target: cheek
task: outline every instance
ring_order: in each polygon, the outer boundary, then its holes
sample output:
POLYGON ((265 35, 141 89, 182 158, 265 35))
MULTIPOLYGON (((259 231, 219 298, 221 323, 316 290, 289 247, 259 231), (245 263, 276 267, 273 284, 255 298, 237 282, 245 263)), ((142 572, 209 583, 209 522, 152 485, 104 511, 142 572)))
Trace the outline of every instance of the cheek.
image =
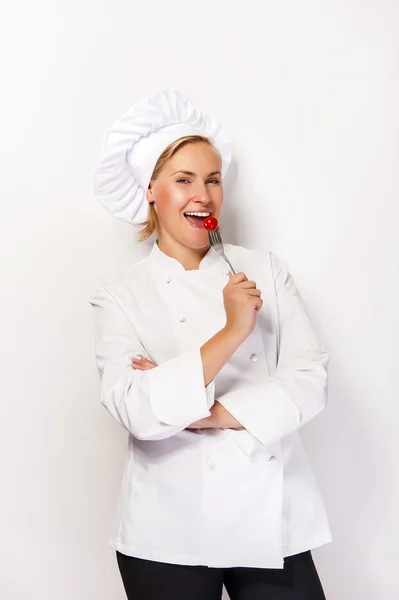
POLYGON ((162 188, 157 190, 156 198, 156 202, 158 211, 164 213, 171 210, 183 210, 189 198, 188 189, 182 186, 180 187, 168 187, 162 188))
POLYGON ((210 194, 211 197, 215 204, 221 205, 223 202, 223 189, 220 185, 220 187, 215 187, 211 189, 210 194))

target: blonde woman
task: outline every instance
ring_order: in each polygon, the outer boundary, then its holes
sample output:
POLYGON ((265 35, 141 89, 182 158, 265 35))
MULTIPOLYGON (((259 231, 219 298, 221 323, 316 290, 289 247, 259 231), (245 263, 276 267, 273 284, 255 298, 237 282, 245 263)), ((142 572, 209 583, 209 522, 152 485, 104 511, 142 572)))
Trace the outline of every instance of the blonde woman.
POLYGON ((127 455, 120 499, 111 539, 128 599, 141 600, 220 600, 224 584, 232 600, 321 600, 325 598, 310 550, 331 541, 328 519, 298 430, 326 407, 327 353, 321 348, 304 305, 286 265, 277 255, 225 243, 225 252, 237 274, 232 275, 226 262, 210 247, 203 221, 209 214, 219 219, 223 203, 223 180, 231 159, 229 140, 221 127, 179 94, 168 89, 137 104, 109 130, 96 179, 97 198, 115 216, 140 227, 139 240, 156 237, 148 256, 134 265, 126 276, 102 285, 92 299, 97 363, 102 382, 101 401, 109 412, 129 433, 127 455))

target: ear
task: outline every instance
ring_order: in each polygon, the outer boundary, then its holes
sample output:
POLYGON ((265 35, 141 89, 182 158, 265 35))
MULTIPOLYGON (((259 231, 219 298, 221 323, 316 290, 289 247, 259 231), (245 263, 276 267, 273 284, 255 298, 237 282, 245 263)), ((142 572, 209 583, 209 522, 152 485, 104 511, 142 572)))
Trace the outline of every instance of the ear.
POLYGON ((147 189, 146 194, 146 198, 149 203, 154 203, 154 197, 153 190, 150 183, 150 185, 147 189))

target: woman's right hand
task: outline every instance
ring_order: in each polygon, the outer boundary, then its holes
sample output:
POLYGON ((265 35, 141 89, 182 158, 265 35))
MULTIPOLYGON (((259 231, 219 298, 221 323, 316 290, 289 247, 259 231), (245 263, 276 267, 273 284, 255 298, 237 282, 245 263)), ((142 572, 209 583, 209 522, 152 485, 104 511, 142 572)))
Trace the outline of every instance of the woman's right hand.
POLYGON ((256 282, 248 280, 243 271, 233 275, 229 271, 229 281, 223 290, 224 304, 226 315, 226 328, 233 332, 244 340, 252 333, 256 323, 256 317, 257 311, 261 309, 263 304, 260 291, 256 286, 256 282))

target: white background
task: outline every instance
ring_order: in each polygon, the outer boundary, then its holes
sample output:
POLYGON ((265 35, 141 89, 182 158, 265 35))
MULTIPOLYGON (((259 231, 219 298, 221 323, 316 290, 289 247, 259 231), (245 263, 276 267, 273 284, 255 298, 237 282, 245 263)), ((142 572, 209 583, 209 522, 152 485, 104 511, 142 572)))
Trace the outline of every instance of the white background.
POLYGON ((136 245, 133 228, 110 217, 92 195, 92 178, 106 128, 136 101, 166 85, 177 88, 223 122, 233 137, 236 160, 227 185, 222 224, 225 241, 275 251, 290 265, 315 324, 331 353, 329 407, 303 433, 330 516, 334 542, 313 552, 328 600, 394 600, 398 598, 398 453, 397 340, 399 336, 398 235, 399 32, 397 0, 203 1, 171 0, 167 2, 114 0, 16 0, 6 3, 1 20, 1 218, 1 427, 0 596, 5 600, 122 600, 124 596, 113 552, 107 544, 118 492, 126 439, 124 433, 99 404, 99 380, 95 365, 88 298, 104 279, 121 274, 149 251, 149 244, 136 245))

